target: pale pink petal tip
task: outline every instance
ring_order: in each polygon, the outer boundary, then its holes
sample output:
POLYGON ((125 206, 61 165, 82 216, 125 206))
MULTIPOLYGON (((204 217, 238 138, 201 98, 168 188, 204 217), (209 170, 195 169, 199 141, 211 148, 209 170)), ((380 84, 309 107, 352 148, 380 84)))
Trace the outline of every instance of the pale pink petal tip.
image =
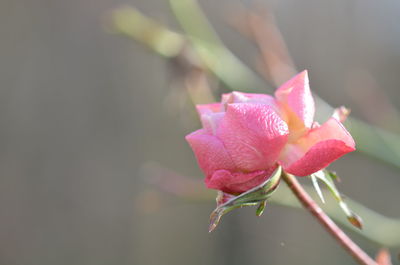
POLYGON ((293 113, 303 122, 305 127, 311 128, 313 122, 315 111, 315 105, 314 101, 309 85, 308 73, 307 70, 304 70, 285 83, 280 87, 279 87, 275 93, 277 100, 285 107, 289 109, 288 111, 293 113))
POLYGON ((218 112, 222 112, 223 110, 223 105, 220 103, 212 103, 210 104, 200 104, 196 105, 197 112, 198 112, 200 116, 204 114, 214 113, 218 112))
POLYGON ((245 93, 234 91, 232 92, 227 94, 223 94, 222 97, 222 101, 221 99, 222 104, 241 103, 260 103, 268 105, 275 105, 275 101, 274 97, 265 94, 245 93))

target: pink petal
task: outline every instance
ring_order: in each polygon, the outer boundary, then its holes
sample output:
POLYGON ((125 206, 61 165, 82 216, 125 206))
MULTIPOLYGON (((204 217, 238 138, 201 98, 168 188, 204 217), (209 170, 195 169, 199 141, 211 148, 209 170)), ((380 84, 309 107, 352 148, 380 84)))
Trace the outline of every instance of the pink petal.
POLYGON ((279 161, 285 171, 298 176, 306 176, 326 167, 332 162, 347 153, 355 150, 355 144, 353 139, 349 133, 337 119, 331 118, 325 123, 319 127, 311 130, 304 136, 295 142, 287 145, 282 153, 279 161))
POLYGON ((225 170, 219 170, 214 173, 210 178, 206 178, 205 181, 206 185, 208 188, 220 190, 231 194, 242 193, 263 183, 269 178, 276 168, 276 166, 274 166, 269 169, 251 172, 250 173, 238 172, 233 173, 229 171, 225 170))
POLYGON ((189 143, 194 152, 200 167, 207 176, 212 175, 214 171, 222 169, 229 170, 234 170, 235 166, 233 162, 229 156, 222 143, 218 138, 212 135, 207 134, 205 130, 201 129, 194 132, 186 136, 186 139, 189 143))
POLYGON ((221 112, 217 113, 209 113, 201 115, 201 120, 203 128, 205 129, 208 134, 215 135, 220 122, 224 116, 225 114, 224 112, 221 112))
POLYGON ((313 122, 314 115, 315 111, 315 106, 311 91, 310 90, 307 69, 294 77, 277 89, 275 96, 279 102, 283 104, 284 107, 289 109, 289 112, 293 112, 297 118, 301 120, 305 127, 310 128, 313 122))
POLYGON ((252 171, 263 170, 270 167, 275 164, 281 150, 287 142, 288 129, 287 125, 273 109, 272 107, 264 104, 242 103, 228 104, 227 111, 225 115, 222 119, 217 130, 217 136, 223 143, 227 151, 237 167, 242 170, 247 171, 252 171))

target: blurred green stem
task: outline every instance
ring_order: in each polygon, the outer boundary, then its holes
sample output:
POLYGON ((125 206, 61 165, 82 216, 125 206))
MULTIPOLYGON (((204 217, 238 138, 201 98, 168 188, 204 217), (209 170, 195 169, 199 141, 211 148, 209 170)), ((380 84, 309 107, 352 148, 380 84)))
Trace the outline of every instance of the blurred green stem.
POLYGON ((167 58, 172 58, 178 55, 182 51, 187 40, 183 35, 170 30, 163 25, 153 20, 139 12, 137 9, 130 7, 123 7, 113 11, 111 19, 112 19, 111 30, 116 32, 133 38, 136 40, 141 42, 158 54, 167 58))

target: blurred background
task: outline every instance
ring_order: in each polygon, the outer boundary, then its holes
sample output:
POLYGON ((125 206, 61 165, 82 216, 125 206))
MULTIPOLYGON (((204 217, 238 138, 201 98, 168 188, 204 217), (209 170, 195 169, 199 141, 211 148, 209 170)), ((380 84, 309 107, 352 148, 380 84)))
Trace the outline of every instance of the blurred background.
MULTIPOLYGON (((211 234, 207 233, 208 217, 215 204, 213 200, 196 202, 175 197, 148 183, 143 169, 155 164, 200 181, 203 177, 183 136, 200 127, 192 103, 178 81, 176 67, 131 39, 109 32, 108 15, 120 5, 130 5, 174 30, 181 31, 166 0, 0 0, 0 13, 0 265, 77 265, 136 264, 140 265, 199 264, 356 264, 317 223, 306 211, 270 205, 262 217, 256 218, 253 208, 235 211, 224 217, 221 225, 211 234)), ((333 106, 346 105, 352 109, 352 116, 394 132, 400 133, 397 110, 400 106, 400 1, 346 0, 329 1, 307 0, 259 0, 272 14, 298 70, 308 69, 313 91, 333 106)), ((400 218, 399 169, 358 153, 352 153, 330 166, 341 176, 340 191, 383 215, 400 218)), ((225 0, 199 0, 201 6, 225 44, 253 69, 259 53, 255 47, 226 22, 232 16, 235 4, 248 5, 251 1, 225 0)), ((374 255, 380 246, 350 232, 351 236, 370 254, 374 255)), ((396 265, 399 248, 393 248, 392 253, 396 265)), ((214 90, 215 97, 228 90, 214 90)))

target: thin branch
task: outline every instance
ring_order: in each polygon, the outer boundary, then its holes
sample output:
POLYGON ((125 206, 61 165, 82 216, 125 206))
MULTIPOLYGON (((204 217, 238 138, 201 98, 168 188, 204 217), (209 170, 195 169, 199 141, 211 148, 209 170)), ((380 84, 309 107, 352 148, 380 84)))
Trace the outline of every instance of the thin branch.
POLYGON ((282 177, 297 198, 302 204, 324 227, 339 243, 342 247, 350 253, 360 264, 365 265, 377 265, 377 263, 370 257, 356 244, 334 223, 308 194, 303 188, 294 176, 287 173, 283 172, 282 177))

